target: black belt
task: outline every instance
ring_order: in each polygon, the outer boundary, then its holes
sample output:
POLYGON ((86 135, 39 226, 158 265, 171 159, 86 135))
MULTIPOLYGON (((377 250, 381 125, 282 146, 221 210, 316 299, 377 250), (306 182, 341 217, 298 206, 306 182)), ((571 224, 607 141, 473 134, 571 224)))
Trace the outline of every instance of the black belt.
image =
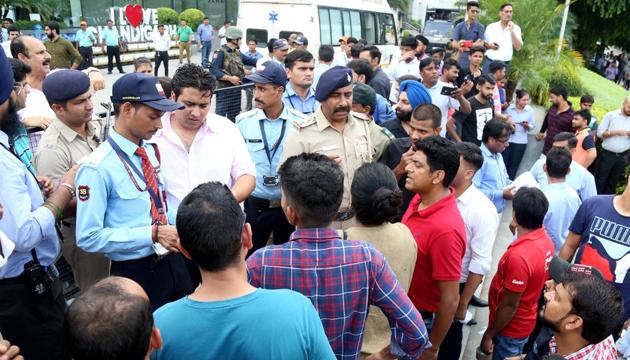
POLYGON ((624 156, 630 153, 630 150, 622 151, 624 152, 618 152, 620 153, 610 151, 605 149, 602 149, 604 153, 605 152, 612 154, 616 156, 624 156))
POLYGON ((271 200, 260 198, 254 196, 250 196, 247 200, 247 204, 257 209, 270 209, 277 208, 281 207, 280 200, 271 200))
POLYGON ((353 209, 342 209, 337 213, 335 217, 335 221, 339 221, 342 222, 350 219, 354 217, 355 215, 355 213, 353 209))

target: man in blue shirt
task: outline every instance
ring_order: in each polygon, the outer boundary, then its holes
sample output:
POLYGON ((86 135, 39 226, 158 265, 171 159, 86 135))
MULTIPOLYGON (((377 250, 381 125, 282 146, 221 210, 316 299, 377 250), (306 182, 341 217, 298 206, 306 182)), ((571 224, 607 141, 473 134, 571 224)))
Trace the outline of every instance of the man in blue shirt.
POLYGON ((469 52, 472 46, 484 46, 484 39, 485 27, 476 19, 480 11, 479 1, 469 1, 467 4, 467 19, 456 25, 453 31, 453 39, 451 43, 453 48, 459 50, 458 55, 459 56, 458 61, 462 69, 467 69, 469 66, 469 52))
MULTIPOLYGON (((570 170, 566 178, 566 182, 572 189, 576 191, 582 202, 591 197, 597 195, 597 192, 594 177, 590 172, 573 160, 570 165, 570 170)), ((555 136, 552 144, 552 148, 564 148, 571 152, 575 151, 577 144, 577 139, 574 133, 562 132, 555 136)), ((544 188, 548 181, 543 168, 546 160, 543 158, 538 160, 532 167, 530 171, 538 183, 544 188)))
MULTIPOLYGON (((355 59, 348 62, 347 67, 352 68, 354 81, 365 84, 370 84, 374 73, 370 64, 366 59, 355 59)), ((396 119, 396 114, 392 109, 388 101, 381 95, 377 93, 376 96, 376 104, 374 109, 373 118, 375 122, 379 125, 385 122, 396 119)))
POLYGON ((491 200, 497 209, 497 213, 502 213, 505 206, 505 200, 512 200, 514 193, 514 187, 509 185, 513 182, 509 178, 507 172, 501 153, 509 146, 508 142, 511 131, 508 124, 499 120, 494 119, 487 122, 483 129, 481 150, 484 158, 484 162, 482 166, 473 178, 473 182, 479 189, 483 193, 491 200))
POLYGON ((544 169, 548 178, 548 184, 542 189, 549 203, 548 209, 544 219, 544 226, 555 247, 556 254, 559 253, 569 232, 569 228, 581 204, 581 200, 575 191, 566 183, 565 179, 567 174, 570 170, 570 165, 572 161, 570 152, 563 148, 553 148, 547 155, 544 169))
POLYGON ((253 239, 253 247, 250 252, 254 251, 265 246, 272 232, 275 245, 287 242, 294 228, 287 220, 285 215, 280 206, 281 195, 277 170, 279 160, 283 151, 286 132, 291 128, 293 122, 300 123, 306 116, 282 103, 282 97, 287 81, 286 73, 280 65, 272 61, 264 63, 261 70, 254 74, 245 77, 254 83, 255 109, 237 116, 236 122, 246 143, 250 155, 256 166, 256 187, 252 194, 245 202, 245 209, 247 216, 247 222, 252 225, 253 239))
POLYGON ((212 25, 210 25, 208 17, 205 17, 202 24, 198 26, 197 31, 197 38, 198 44, 201 48, 201 52, 202 66, 206 67, 209 63, 209 58, 211 51, 212 43, 212 38, 214 34, 212 25))
POLYGON ((78 44, 78 50, 83 60, 79 66, 77 70, 83 70, 93 66, 93 51, 92 47, 96 45, 97 41, 95 36, 91 29, 88 29, 88 24, 86 20, 82 20, 80 23, 80 29, 81 30, 77 31, 75 39, 78 44))
POLYGON ((286 69, 289 81, 286 87, 282 100, 286 106, 306 115, 312 115, 319 107, 319 103, 315 98, 315 90, 312 85, 314 77, 314 59, 311 53, 306 50, 300 49, 296 49, 287 55, 284 61, 284 65, 286 69))
POLYGON ((108 139, 92 153, 82 165, 77 175, 78 196, 76 224, 76 243, 84 251, 104 253, 111 261, 111 274, 131 278, 146 290, 154 310, 168 302, 182 297, 192 291, 192 283, 178 246, 178 235, 174 225, 169 225, 166 212, 168 208, 164 194, 163 180, 160 174, 160 158, 158 148, 146 143, 162 126, 161 118, 165 111, 181 110, 184 106, 166 98, 157 78, 140 73, 132 73, 122 77, 114 83, 112 100, 116 117, 115 128, 111 129, 108 139))
POLYGON ((180 205, 177 217, 177 228, 181 236, 182 252, 198 264, 203 278, 202 283, 191 295, 166 305, 154 313, 156 326, 160 331, 163 341, 161 349, 153 352, 151 359, 156 360, 189 359, 295 359, 334 360, 335 356, 328 341, 321 321, 315 308, 305 296, 288 289, 269 290, 256 288, 247 282, 245 256, 252 247, 252 231, 241 209, 228 188, 217 181, 200 185, 184 198, 180 205))
POLYGON ((113 66, 113 58, 115 57, 116 61, 116 65, 120 73, 123 74, 125 73, 122 67, 120 57, 120 49, 119 42, 121 38, 117 30, 113 25, 113 21, 108 19, 107 23, 107 27, 101 31, 101 39, 102 37, 101 48, 104 53, 105 51, 105 46, 107 47, 108 67, 108 74, 112 74, 113 66))
MULTIPOLYGON (((36 178, 12 151, 12 144, 4 131, 0 131, 0 183, 2 187, 2 201, 0 215, 0 232, 15 244, 14 251, 8 255, 7 261, 0 271, 0 334, 14 345, 19 346, 25 358, 38 360, 51 359, 56 360, 69 359, 63 347, 63 316, 66 305, 57 271, 54 265, 60 250, 60 242, 55 225, 74 198, 74 180, 77 168, 73 167, 61 177, 59 186, 53 191, 52 182, 46 178, 36 178)), ((0 51, 0 124, 4 130, 19 122, 14 101, 9 98, 15 96, 13 89, 14 82, 12 69, 2 49, 0 51)), ((0 255, 5 256, 0 245, 0 255)), ((68 90, 74 90, 71 83, 68 90)))

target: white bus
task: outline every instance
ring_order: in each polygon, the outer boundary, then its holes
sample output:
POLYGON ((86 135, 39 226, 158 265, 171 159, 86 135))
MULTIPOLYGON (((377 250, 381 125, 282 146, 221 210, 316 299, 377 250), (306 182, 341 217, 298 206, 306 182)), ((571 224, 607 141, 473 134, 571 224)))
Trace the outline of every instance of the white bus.
POLYGON ((292 33, 303 34, 309 41, 308 50, 317 58, 318 50, 320 45, 334 45, 336 53, 340 51, 338 40, 341 36, 350 36, 360 39, 365 39, 368 44, 376 44, 382 52, 381 64, 387 64, 399 55, 397 34, 396 17, 386 0, 240 0, 238 15, 237 26, 244 31, 243 48, 246 48, 246 40, 255 37, 259 44, 261 53, 266 53, 267 39, 276 38, 287 38, 292 33))

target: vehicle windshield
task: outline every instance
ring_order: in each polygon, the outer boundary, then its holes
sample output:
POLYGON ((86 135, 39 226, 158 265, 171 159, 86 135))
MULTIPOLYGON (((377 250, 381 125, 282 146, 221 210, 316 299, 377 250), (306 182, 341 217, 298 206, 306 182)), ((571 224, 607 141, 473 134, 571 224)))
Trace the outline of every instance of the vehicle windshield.
POLYGON ((424 30, 424 36, 442 35, 442 36, 446 35, 450 36, 452 31, 452 24, 448 22, 432 22, 430 21, 426 23, 424 30))

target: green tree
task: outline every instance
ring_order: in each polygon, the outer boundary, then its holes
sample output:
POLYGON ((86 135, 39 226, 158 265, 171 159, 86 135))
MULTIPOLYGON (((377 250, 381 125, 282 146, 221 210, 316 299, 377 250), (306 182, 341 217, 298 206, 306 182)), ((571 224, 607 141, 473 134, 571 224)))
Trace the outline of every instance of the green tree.
POLYGON ((197 28, 202 22, 205 15, 201 10, 190 8, 185 10, 179 14, 179 20, 186 20, 188 26, 190 26, 195 32, 197 28))
POLYGON ((575 47, 580 51, 588 54, 597 49, 597 43, 600 42, 600 48, 596 50, 602 50, 607 46, 617 46, 624 49, 630 49, 630 27, 627 20, 630 9, 630 3, 626 0, 581 0, 574 2, 571 6, 571 10, 580 26, 575 30, 575 47))
POLYGON ((30 12, 43 14, 51 14, 53 11, 47 3, 40 0, 0 0, 0 9, 4 9, 1 12, 1 18, 6 18, 10 9, 21 8, 26 10, 30 12))
POLYGON ((157 9, 158 22, 159 24, 170 25, 177 24, 178 19, 178 15, 176 11, 170 8, 162 7, 157 9))
POLYGON ((407 0, 388 0, 389 6, 395 9, 398 9, 400 12, 407 13, 409 9, 409 1, 407 0))

